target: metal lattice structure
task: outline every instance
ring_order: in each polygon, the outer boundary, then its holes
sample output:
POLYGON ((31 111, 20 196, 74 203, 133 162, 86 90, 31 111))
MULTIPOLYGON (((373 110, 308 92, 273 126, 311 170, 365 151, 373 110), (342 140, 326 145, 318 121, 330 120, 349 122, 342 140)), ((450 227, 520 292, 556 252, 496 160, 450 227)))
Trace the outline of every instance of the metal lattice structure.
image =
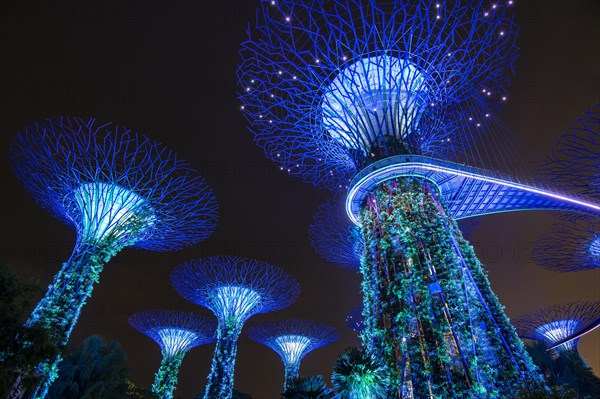
POLYGON ((600 268, 600 222, 593 218, 571 218, 571 219, 552 225, 545 235, 536 242, 532 252, 533 258, 537 265, 549 270, 561 272, 573 272, 600 268))
MULTIPOLYGON (((241 109, 248 120, 258 145, 285 171, 315 185, 346 192, 346 214, 360 228, 364 247, 362 264, 365 326, 361 337, 370 354, 383 359, 392 370, 394 381, 387 393, 392 397, 466 396, 482 390, 502 398, 519 388, 543 383, 503 311, 471 246, 464 239, 454 220, 498 212, 535 209, 583 210, 600 213, 599 205, 547 191, 475 166, 505 164, 510 143, 496 131, 491 110, 506 100, 505 82, 516 56, 515 38, 518 31, 511 17, 511 3, 466 2, 322 0, 262 2, 247 41, 242 44, 239 74, 241 109), (429 357, 444 352, 447 356, 429 357)), ((355 246, 343 223, 317 219, 310 234, 318 253, 340 264, 354 265, 355 246)))
POLYGON ((600 301, 588 302, 573 302, 557 305, 552 305, 512 319, 513 323, 517 328, 519 335, 523 338, 544 342, 549 348, 555 348, 560 351, 565 350, 577 350, 577 345, 580 335, 583 330, 592 331, 588 328, 593 324, 598 324, 598 319, 600 319, 600 301))
POLYGON ((325 324, 307 320, 295 319, 266 322, 254 325, 248 329, 247 334, 253 340, 270 348, 280 356, 285 368, 284 392, 290 387, 298 376, 301 361, 310 352, 337 340, 339 336, 335 328, 325 324))
POLYGON ((345 189, 359 170, 378 159, 407 153, 462 161, 462 154, 467 153, 489 115, 484 104, 502 102, 505 97, 506 74, 518 54, 515 42, 517 31, 506 3, 493 8, 485 2, 434 3, 427 1, 400 2, 348 1, 325 2, 312 0, 306 2, 290 1, 264 2, 249 40, 242 45, 242 61, 238 74, 243 90, 240 96, 244 113, 250 122, 258 143, 270 158, 280 163, 285 170, 317 185, 335 189, 345 189))
POLYGON ((261 261, 235 257, 218 256, 194 259, 175 268, 171 275, 171 282, 177 292, 186 299, 211 310, 218 319, 217 342, 210 372, 204 392, 204 399, 218 398, 231 398, 234 380, 234 369, 238 338, 245 321, 253 315, 282 309, 292 304, 299 295, 300 289, 295 279, 281 269, 261 261))
POLYGON ((351 223, 344 211, 343 204, 338 198, 330 199, 319 207, 313 216, 308 232, 311 245, 316 252, 325 260, 351 270, 358 271, 362 254, 364 250, 364 244, 360 228, 351 223))
MULTIPOLYGON (((124 247, 135 247, 160 251, 175 250, 198 242, 208 237, 217 225, 217 203, 209 187, 187 163, 177 158, 174 152, 142 135, 118 125, 74 117, 64 117, 38 122, 24 128, 10 148, 10 157, 14 173, 40 204, 76 230, 77 240, 71 257, 56 276, 46 295, 39 303, 26 324, 40 323, 50 328, 56 345, 66 344, 83 306, 98 279, 104 264, 124 247)), ((57 359, 40 364, 39 371, 43 378, 36 395, 44 397, 49 383, 55 376, 57 359)))
POLYGON ((128 320, 129 324, 138 331, 146 335, 152 339, 160 346, 163 356, 160 367, 155 376, 155 380, 151 390, 161 399, 171 399, 177 384, 177 377, 182 360, 186 353, 192 348, 215 341, 216 323, 206 317, 192 313, 167 310, 152 310, 154 311, 139 312, 130 316, 128 320))
POLYGON ((561 137, 553 146, 551 155, 545 157, 544 162, 537 173, 543 181, 566 191, 578 193, 596 201, 600 200, 600 164, 598 160, 600 156, 600 103, 592 107, 569 128, 568 132, 561 137))

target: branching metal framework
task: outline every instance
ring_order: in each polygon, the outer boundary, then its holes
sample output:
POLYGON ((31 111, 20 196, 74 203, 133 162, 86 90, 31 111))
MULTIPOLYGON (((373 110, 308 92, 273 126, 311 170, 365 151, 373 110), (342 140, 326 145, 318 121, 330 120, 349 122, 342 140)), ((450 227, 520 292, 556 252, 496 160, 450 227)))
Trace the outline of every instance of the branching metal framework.
POLYGON ((573 272, 600 268, 600 222, 593 218, 573 218, 552 225, 542 238, 537 241, 532 251, 533 259, 539 266, 549 270, 561 272, 573 272))
POLYGON ((215 340, 216 323, 206 317, 192 313, 167 310, 152 310, 154 311, 139 312, 130 316, 128 320, 129 324, 138 331, 146 335, 152 339, 160 346, 163 357, 160 367, 156 374, 152 390, 160 399, 171 399, 177 384, 177 377, 182 360, 187 352, 194 347, 209 343, 215 340))
POLYGON ((343 0, 331 1, 286 1, 263 2, 255 28, 241 50, 243 61, 237 74, 243 90, 240 96, 244 113, 250 122, 258 143, 270 158, 280 163, 283 169, 317 185, 335 189, 345 189, 356 173, 374 160, 408 153, 464 161, 464 154, 470 154, 474 164, 481 165, 480 156, 472 147, 490 116, 486 106, 507 99, 503 87, 517 52, 515 44, 517 29, 508 12, 508 3, 466 2, 393 1, 389 2, 343 0))
POLYGON ((292 304, 299 295, 300 289, 295 279, 281 269, 261 261, 235 257, 220 256, 194 259, 175 268, 171 276, 171 282, 175 289, 182 297, 211 310, 218 319, 217 342, 210 372, 204 392, 204 399, 221 398, 231 398, 234 379, 234 369, 238 338, 244 323, 251 315, 282 309, 292 304))
POLYGON ((295 319, 266 322, 254 325, 249 328, 247 334, 250 338, 257 342, 269 347, 280 356, 285 368, 284 392, 290 387, 298 376, 301 360, 310 352, 337 340, 339 336, 335 328, 325 324, 307 320, 295 319))
MULTIPOLYGON (((346 213, 354 224, 361 226, 365 256, 362 263, 365 327, 361 337, 370 353, 384 360, 392 370, 394 383, 388 387, 390 396, 403 398, 507 396, 520 386, 533 386, 542 382, 492 290, 481 266, 453 219, 514 210, 564 208, 600 212, 600 206, 538 189, 467 165, 503 165, 510 143, 493 131, 494 119, 490 110, 507 99, 503 86, 516 55, 515 41, 517 30, 511 17, 511 1, 438 1, 280 0, 261 4, 257 20, 241 50, 242 62, 238 70, 241 106, 258 143, 269 157, 281 164, 280 168, 313 184, 335 190, 347 190, 346 213)), ((321 237, 334 245, 329 256, 324 242, 316 244, 317 250, 338 263, 351 264, 356 253, 345 226, 318 221, 323 227, 312 224, 313 243, 321 237)))
POLYGON ((559 139, 553 146, 551 155, 546 157, 538 173, 544 182, 564 190, 581 194, 596 201, 600 201, 600 164, 598 160, 600 156, 600 103, 592 107, 569 128, 568 132, 559 139))
MULTIPOLYGON (((364 251, 364 242, 360 228, 352 223, 343 210, 343 202, 341 198, 335 197, 328 200, 318 208, 313 217, 309 226, 308 233, 311 245, 322 258, 343 268, 355 271, 359 270, 362 255, 364 251)), ((460 228, 464 236, 470 236, 474 229, 482 222, 477 218, 467 218, 459 221, 460 228)))
POLYGON ((600 319, 600 301, 594 302, 574 302, 549 306, 518 317, 513 319, 513 323, 517 328, 519 335, 523 338, 540 341, 544 343, 549 347, 553 347, 561 342, 565 343, 555 347, 558 351, 571 350, 576 350, 580 335, 578 334, 584 330, 592 331, 588 328, 600 319), (576 338, 568 340, 571 336, 576 338))
POLYGON ((362 254, 364 250, 364 244, 360 228, 351 223, 344 211, 343 202, 340 198, 332 198, 320 206, 314 214, 308 231, 310 242, 314 250, 325 260, 336 264, 351 270, 358 271, 362 254))
MULTIPOLYGON (((135 247, 160 251, 175 250, 207 238, 217 225, 217 203, 209 187, 187 163, 177 158, 175 153, 162 145, 121 126, 74 117, 64 117, 35 123, 23 129, 9 150, 14 173, 40 204, 77 231, 77 239, 73 253, 57 275, 45 296, 39 303, 26 324, 40 323, 49 328, 57 346, 66 344, 86 300, 90 295, 105 263, 124 247, 135 247)), ((39 371, 43 378, 36 395, 44 398, 49 383, 55 378, 56 358, 40 364, 39 371)))

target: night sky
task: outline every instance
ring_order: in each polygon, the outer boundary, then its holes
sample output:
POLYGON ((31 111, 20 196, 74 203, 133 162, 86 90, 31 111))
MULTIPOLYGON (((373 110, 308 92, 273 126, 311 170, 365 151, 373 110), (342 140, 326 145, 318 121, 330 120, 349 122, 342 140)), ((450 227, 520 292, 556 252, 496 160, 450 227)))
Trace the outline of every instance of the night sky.
MULTIPOLYGON (((208 314, 212 313, 179 297, 167 281, 173 267, 191 258, 212 255, 236 255, 267 260, 294 275, 303 287, 300 299, 287 309, 250 318, 250 322, 289 317, 309 318, 330 323, 339 328, 341 340, 307 355, 300 369, 301 375, 323 374, 328 381, 334 361, 346 346, 360 344, 354 332, 344 326, 344 314, 360 304, 359 275, 323 262, 310 247, 306 231, 313 213, 331 194, 281 173, 254 143, 238 107, 235 71, 239 62, 238 49, 248 23, 253 21, 258 0, 220 0, 112 2, 2 2, 0 9, 1 61, 0 66, 1 180, 2 196, 0 253, 14 262, 24 276, 36 278, 44 288, 70 254, 75 240, 74 230, 51 217, 19 184, 8 168, 8 146, 22 126, 47 117, 63 115, 91 116, 125 125, 167 145, 197 168, 212 188, 221 208, 218 228, 209 240, 173 254, 127 249, 107 264, 70 340, 76 345, 92 333, 119 340, 127 352, 134 383, 150 388, 160 361, 160 350, 153 341, 129 327, 126 318, 133 312, 157 308, 178 309, 208 314)), ((511 83, 511 99, 498 116, 507 124, 530 169, 539 162, 566 127, 600 98, 600 1, 517 1, 516 12, 521 31, 518 40, 521 51, 511 83)), ((555 219, 548 212, 524 212, 483 217, 472 239, 488 271, 493 288, 511 316, 566 301, 600 299, 600 270, 563 274, 546 271, 533 264, 530 255, 531 245, 555 219)), ((241 336, 236 367, 236 387, 258 398, 277 398, 283 382, 283 368, 276 353, 241 336)), ((214 344, 192 349, 183 361, 176 395, 190 399, 202 390, 209 370, 214 344)), ((596 331, 580 340, 579 348, 584 358, 600 374, 600 331, 596 331)))

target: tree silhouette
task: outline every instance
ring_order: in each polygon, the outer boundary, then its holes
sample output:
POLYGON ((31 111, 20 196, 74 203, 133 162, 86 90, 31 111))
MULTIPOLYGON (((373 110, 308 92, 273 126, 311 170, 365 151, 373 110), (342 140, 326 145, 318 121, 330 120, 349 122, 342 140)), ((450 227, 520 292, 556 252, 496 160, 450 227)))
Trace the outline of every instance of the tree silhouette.
POLYGON ((48 394, 48 399, 129 399, 128 392, 129 388, 127 378, 131 371, 125 364, 126 355, 117 340, 107 344, 102 336, 94 335, 86 339, 79 347, 72 349, 58 365, 58 377, 50 387, 48 394))

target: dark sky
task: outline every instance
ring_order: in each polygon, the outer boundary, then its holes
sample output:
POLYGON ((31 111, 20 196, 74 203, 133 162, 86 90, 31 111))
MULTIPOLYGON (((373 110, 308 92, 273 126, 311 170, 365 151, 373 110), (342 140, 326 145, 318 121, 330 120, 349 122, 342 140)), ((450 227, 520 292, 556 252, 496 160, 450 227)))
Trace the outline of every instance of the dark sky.
MULTIPOLYGON (((325 263, 310 248, 306 232, 312 214, 330 193, 281 174, 256 145, 245 126, 235 94, 239 43, 243 40, 245 25, 253 19, 257 1, 246 0, 140 1, 127 3, 116 0, 95 2, 2 2, 0 9, 0 97, 2 220, 0 252, 15 262, 24 275, 35 277, 45 287, 69 255, 75 239, 73 230, 59 222, 34 202, 8 169, 7 147, 22 126, 46 117, 62 115, 91 116, 120 123, 164 143, 202 172, 220 203, 220 225, 209 240, 173 254, 127 249, 107 265, 72 335, 73 344, 96 332, 121 342, 133 368, 132 381, 149 388, 160 361, 160 350, 154 342, 130 328, 125 320, 132 312, 156 308, 175 308, 209 314, 207 310, 181 299, 167 281, 172 268, 193 257, 223 254, 261 258, 281 267, 298 278, 303 291, 299 300, 286 310, 254 317, 250 322, 285 317, 303 317, 332 323, 340 329, 341 341, 309 354, 302 363, 301 375, 323 374, 328 380, 333 362, 346 346, 360 343, 353 332, 343 325, 345 312, 360 304, 358 275, 325 263)), ((564 129, 600 97, 600 3, 593 1, 564 1, 517 2, 521 53, 512 82, 511 100, 500 114, 512 132, 528 163, 537 163, 564 129)), ((530 258, 531 245, 554 220, 547 212, 527 212, 486 216, 473 237, 479 256, 489 270, 491 284, 510 316, 564 301, 600 299, 600 270, 571 274, 550 273, 534 265, 530 258)), ((275 352, 241 337, 236 368, 236 387, 259 398, 277 398, 283 379, 283 368, 275 352)), ((191 350, 183 361, 176 395, 189 399, 201 391, 210 365, 213 344, 191 350)), ((580 351, 596 372, 600 373, 600 331, 581 339, 580 351)))

